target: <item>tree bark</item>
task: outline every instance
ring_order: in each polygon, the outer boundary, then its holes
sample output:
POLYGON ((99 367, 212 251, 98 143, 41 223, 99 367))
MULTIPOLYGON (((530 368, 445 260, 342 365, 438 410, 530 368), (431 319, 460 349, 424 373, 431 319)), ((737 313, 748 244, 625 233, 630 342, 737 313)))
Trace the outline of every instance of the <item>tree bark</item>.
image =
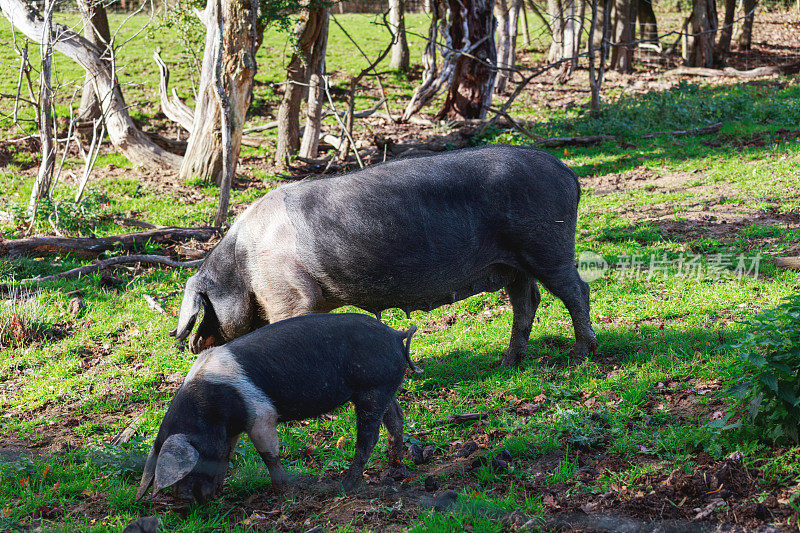
POLYGON ((389 22, 393 37, 394 42, 390 64, 390 68, 406 72, 409 68, 410 57, 406 34, 404 17, 406 8, 406 0, 389 0, 390 18, 389 22))
POLYGON ((718 27, 718 22, 716 8, 716 0, 694 0, 691 25, 692 25, 693 40, 689 60, 689 66, 706 67, 714 67, 714 43, 716 31, 718 27))
POLYGON ((442 107, 435 117, 438 119, 448 118, 456 120, 485 117, 491 103, 496 73, 497 55, 494 37, 496 24, 493 14, 493 2, 489 0, 448 0, 452 18, 449 30, 453 43, 461 43, 461 47, 477 59, 461 54, 456 60, 448 93, 442 107))
POLYGON ((757 4, 757 0, 743 0, 743 2, 745 17, 742 23, 742 29, 739 38, 739 49, 742 51, 748 51, 751 49, 752 39, 752 33, 755 11, 757 4))
POLYGON ((329 13, 327 8, 323 8, 322 21, 322 26, 316 39, 312 46, 310 62, 309 64, 307 113, 304 131, 300 146, 299 155, 306 158, 317 158, 320 133, 323 116, 322 111, 325 98, 324 90, 325 60, 329 27, 329 13))
MULTIPOLYGON (((101 51, 100 58, 106 64, 107 68, 111 69, 107 48, 111 40, 110 29, 104 4, 98 0, 77 0, 84 25, 84 37, 101 51)), ((90 121, 101 117, 102 113, 99 99, 96 92, 91 74, 87 73, 82 91, 80 107, 77 113, 79 120, 90 121)))
POLYGON ((508 4, 506 0, 496 0, 494 6, 494 14, 497 21, 497 64, 498 68, 495 85, 495 94, 502 94, 505 90, 508 73, 504 68, 508 68, 508 58, 510 43, 510 16, 508 4))
POLYGON ((276 164, 280 167, 285 167, 293 156, 297 154, 300 148, 299 123, 299 117, 302 100, 309 78, 307 68, 311 61, 312 49, 323 27, 323 23, 327 18, 325 8, 317 5, 310 7, 307 1, 304 11, 294 29, 293 35, 296 48, 287 67, 287 76, 284 94, 277 113, 278 127, 278 135, 275 159, 276 164))
MULTIPOLYGON (((135 165, 151 168, 155 167, 174 169, 180 165, 181 157, 165 151, 148 138, 133 122, 128 112, 116 79, 110 69, 100 58, 101 51, 83 37, 65 26, 58 24, 53 24, 53 48, 79 64, 88 72, 92 79, 100 99, 107 130, 112 143, 125 157, 135 165)), ((20 31, 33 42, 41 43, 43 24, 41 16, 21 0, 0 0, 0 9, 5 17, 20 31)))
POLYGON ((511 0, 507 4, 505 0, 497 0, 495 7, 495 15, 498 21, 497 59, 498 69, 495 90, 495 94, 501 94, 505 92, 508 79, 513 75, 510 70, 516 65, 516 48, 518 24, 521 10, 523 6, 522 0, 511 0))
POLYGON ((733 31, 733 25, 735 14, 736 0, 725 0, 725 13, 722 27, 719 33, 719 38, 714 51, 715 59, 715 64, 719 66, 725 66, 730 51, 730 47, 733 31))
POLYGON ((421 83, 416 89, 402 116, 402 121, 408 121, 410 117, 433 99, 443 85, 450 80, 455 63, 455 56, 458 51, 453 43, 449 30, 448 16, 451 12, 442 0, 429 0, 428 6, 431 14, 431 22, 427 42, 422 55, 423 72, 421 83), (437 41, 440 31, 445 44, 442 46, 441 69, 437 62, 437 41))
POLYGON ((609 67, 621 73, 629 73, 633 71, 632 67, 635 45, 631 44, 634 40, 637 9, 636 0, 615 0, 614 13, 614 37, 615 45, 612 49, 609 67))
POLYGON ((51 72, 53 50, 52 45, 53 24, 52 22, 53 0, 45 0, 44 6, 45 12, 44 29, 42 33, 42 40, 40 48, 41 62, 39 97, 39 124, 42 158, 35 181, 32 188, 27 213, 32 222, 35 218, 39 202, 44 196, 49 196, 54 172, 55 160, 55 151, 53 130, 54 114, 54 109, 52 97, 51 72))
POLYGON ((252 97, 252 89, 256 68, 255 55, 261 43, 262 29, 258 22, 258 5, 256 0, 224 0, 221 4, 222 36, 217 22, 217 0, 209 0, 201 18, 206 28, 206 38, 193 124, 186 151, 179 173, 181 179, 200 178, 221 185, 224 176, 223 169, 224 148, 221 131, 222 121, 220 106, 215 80, 219 56, 217 52, 218 43, 224 43, 221 58, 221 75, 230 104, 231 161, 234 172, 240 150, 243 126, 252 97))
POLYGON ((588 49, 590 92, 591 92, 590 113, 592 117, 598 117, 600 113, 600 106, 601 90, 604 77, 606 64, 609 29, 611 17, 610 13, 612 0, 590 0, 592 11, 589 34, 593 37, 589 40, 588 49), (599 60, 599 65, 595 65, 595 52, 598 52, 599 60), (595 43, 595 36, 599 35, 599 42, 595 43), (601 25, 598 32, 598 24, 601 25))

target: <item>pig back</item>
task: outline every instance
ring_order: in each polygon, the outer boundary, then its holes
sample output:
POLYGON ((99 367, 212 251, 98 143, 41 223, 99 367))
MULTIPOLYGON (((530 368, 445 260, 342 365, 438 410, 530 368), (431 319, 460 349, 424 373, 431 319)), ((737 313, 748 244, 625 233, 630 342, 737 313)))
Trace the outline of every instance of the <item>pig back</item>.
POLYGON ((522 269, 519 251, 554 240, 566 241, 559 249, 572 254, 579 189, 574 174, 557 159, 543 152, 526 148, 494 146, 388 163, 334 178, 305 182, 286 190, 286 209, 297 233, 298 256, 325 294, 326 300, 336 304, 352 304, 373 312, 392 307, 427 310, 484 291, 495 291, 504 285, 514 270, 522 269))
POLYGON ((248 379, 266 395, 279 414, 280 420, 299 420, 324 414, 347 402, 356 394, 363 391, 382 389, 393 393, 401 383, 407 369, 401 334, 367 315, 350 313, 320 313, 291 318, 268 325, 224 345, 233 355, 248 379))

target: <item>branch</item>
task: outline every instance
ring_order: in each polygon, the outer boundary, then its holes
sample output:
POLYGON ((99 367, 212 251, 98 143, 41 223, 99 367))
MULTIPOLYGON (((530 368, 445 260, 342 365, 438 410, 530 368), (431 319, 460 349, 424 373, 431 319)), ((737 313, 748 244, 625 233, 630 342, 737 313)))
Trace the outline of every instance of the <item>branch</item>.
POLYGON ((24 279, 23 282, 39 282, 39 283, 61 279, 69 279, 78 277, 122 264, 138 263, 161 264, 169 267, 178 268, 193 268, 198 267, 203 263, 204 259, 185 262, 176 261, 166 256, 152 255, 131 255, 127 256, 119 256, 99 261, 95 263, 76 268, 50 276, 24 279))
POLYGON ((170 99, 168 91, 169 78, 170 74, 167 66, 161 57, 160 53, 161 49, 158 46, 153 53, 153 58, 158 66, 160 75, 159 88, 160 106, 162 111, 169 119, 178 124, 186 130, 191 132, 194 118, 194 111, 180 99, 174 89, 170 99))
POLYGON ((723 77, 746 78, 753 78, 772 75, 789 74, 796 72, 800 67, 800 63, 796 62, 782 65, 760 67, 749 70, 738 70, 731 67, 727 67, 723 69, 716 69, 700 67, 692 67, 682 66, 665 72, 664 75, 670 76, 687 75, 693 75, 707 77, 723 77))
POLYGON ((22 239, 10 240, 0 239, 0 256, 41 256, 57 254, 75 253, 87 257, 93 257, 110 250, 131 250, 140 248, 147 243, 169 244, 193 239, 204 242, 221 236, 220 228, 211 227, 191 228, 171 227, 102 238, 35 237, 22 239))

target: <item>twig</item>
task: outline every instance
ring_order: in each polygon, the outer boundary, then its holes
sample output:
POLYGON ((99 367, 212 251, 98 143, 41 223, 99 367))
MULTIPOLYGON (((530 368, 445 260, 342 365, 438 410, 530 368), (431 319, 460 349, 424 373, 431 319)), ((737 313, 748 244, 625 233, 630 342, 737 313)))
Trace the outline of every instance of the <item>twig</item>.
POLYGON ((39 283, 61 279, 71 279, 102 270, 121 264, 140 263, 159 264, 175 268, 193 268, 198 267, 203 263, 204 259, 185 262, 176 261, 166 256, 150 255, 131 255, 129 256, 117 256, 94 263, 49 276, 24 279, 23 282, 39 282, 39 283))
POLYGON ((159 303, 151 296, 147 294, 143 294, 143 298, 148 304, 151 308, 160 313, 167 316, 167 313, 159 303))

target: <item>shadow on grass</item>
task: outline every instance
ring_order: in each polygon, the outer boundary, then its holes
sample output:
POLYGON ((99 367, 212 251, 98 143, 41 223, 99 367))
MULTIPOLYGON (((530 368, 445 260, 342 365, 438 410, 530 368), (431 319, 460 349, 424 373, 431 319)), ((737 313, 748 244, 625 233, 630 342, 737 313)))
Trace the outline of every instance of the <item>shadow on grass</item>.
MULTIPOLYGON (((731 336, 736 334, 721 326, 717 328, 669 329, 653 324, 632 324, 627 326, 595 327, 600 346, 597 353, 590 356, 588 360, 598 364, 601 369, 622 365, 638 365, 652 363, 667 371, 683 364, 716 355, 722 346, 731 341, 731 336)), ((496 382, 510 379, 517 373, 548 373, 554 370, 559 371, 579 365, 581 361, 571 360, 567 355, 575 342, 571 337, 547 334, 538 337, 534 335, 529 342, 527 353, 520 366, 514 369, 500 366, 498 350, 479 353, 464 350, 453 350, 439 357, 426 359, 424 363, 424 372, 419 378, 426 380, 422 388, 429 390, 482 382, 496 382)))

